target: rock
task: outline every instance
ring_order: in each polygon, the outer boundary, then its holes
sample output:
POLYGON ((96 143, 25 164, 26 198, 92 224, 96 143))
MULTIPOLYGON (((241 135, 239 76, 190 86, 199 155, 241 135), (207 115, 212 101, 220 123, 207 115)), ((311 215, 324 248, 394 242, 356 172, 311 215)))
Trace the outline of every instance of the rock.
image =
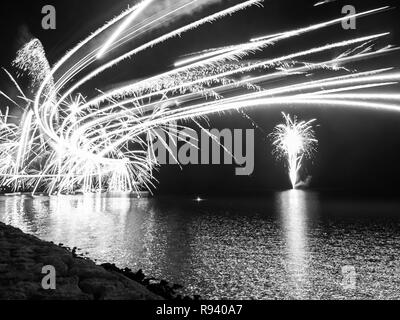
MULTIPOLYGON (((76 253, 77 249, 69 250, 48 242, 42 241, 15 228, 0 223, 0 299, 5 300, 11 299, 24 300, 28 299, 39 300, 69 300, 122 299, 126 300, 131 299, 158 300, 162 298, 151 291, 139 283, 120 274, 97 265, 91 260, 78 257, 76 253), (56 270, 56 290, 44 290, 41 285, 43 277, 42 268, 46 265, 54 266, 56 270)), ((142 272, 137 276, 141 278, 142 272)))
POLYGON ((48 265, 54 266, 57 275, 60 276, 66 276, 68 272, 68 267, 60 257, 44 256, 42 259, 43 266, 48 265))
POLYGON ((9 265, 7 264, 0 264, 0 273, 7 273, 9 269, 9 265))

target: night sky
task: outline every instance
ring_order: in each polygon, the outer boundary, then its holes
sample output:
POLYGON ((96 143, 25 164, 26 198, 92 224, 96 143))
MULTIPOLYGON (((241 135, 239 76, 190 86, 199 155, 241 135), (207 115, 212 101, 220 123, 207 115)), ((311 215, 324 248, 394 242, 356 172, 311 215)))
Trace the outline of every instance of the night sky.
MULTIPOLYGON (((316 130, 319 146, 314 162, 307 162, 307 172, 314 177, 310 186, 314 189, 351 190, 364 192, 381 190, 400 191, 400 114, 338 108, 325 109, 317 107, 310 108, 288 106, 283 108, 265 108, 251 109, 246 112, 262 129, 256 131, 255 171, 251 177, 236 177, 232 166, 185 166, 182 172, 178 166, 163 166, 157 175, 160 193, 182 192, 197 194, 233 193, 250 193, 289 188, 290 184, 282 163, 276 161, 271 154, 271 147, 267 135, 281 119, 281 111, 289 112, 303 119, 317 118, 319 125, 316 130)), ((256 36, 294 29, 341 16, 341 8, 348 4, 354 5, 359 12, 387 5, 395 6, 398 1, 382 0, 338 1, 317 7, 312 7, 316 0, 266 0, 263 8, 252 8, 185 34, 180 38, 171 40, 144 53, 97 78, 91 83, 92 87, 85 87, 85 93, 90 96, 96 88, 107 90, 111 85, 145 77, 169 69, 178 56, 194 51, 229 44, 240 43, 256 36)), ((30 1, 15 0, 2 3, 0 26, 2 44, 0 54, 0 65, 11 70, 10 64, 18 48, 32 36, 38 37, 45 47, 49 61, 54 64, 68 49, 134 2, 126 0, 62 0, 30 1), (57 30, 46 30, 41 29, 41 7, 46 4, 53 4, 57 10, 57 30)), ((391 36, 377 42, 382 46, 389 44, 400 45, 400 8, 357 20, 357 30, 344 30, 338 25, 291 40, 283 42, 274 48, 265 50, 259 57, 274 56, 356 37, 391 31, 391 36)), ((219 129, 228 128, 252 128, 251 122, 236 112, 230 114, 210 116, 211 127, 219 129)), ((358 70, 362 70, 389 67, 400 67, 400 51, 391 54, 351 65, 358 70)), ((5 76, 0 74, 0 90, 11 93, 11 85, 5 76)), ((214 5, 213 9, 225 8, 227 3, 235 3, 235 1, 223 0, 222 4, 214 5)), ((389 89, 373 89, 398 93, 400 86, 393 86, 389 89)), ((324 58, 333 57, 341 53, 330 51, 324 58)), ((207 9, 201 13, 194 13, 201 18, 211 10, 207 9)), ((194 17, 185 17, 189 22, 194 17)), ((0 100, 2 107, 6 101, 0 100)))

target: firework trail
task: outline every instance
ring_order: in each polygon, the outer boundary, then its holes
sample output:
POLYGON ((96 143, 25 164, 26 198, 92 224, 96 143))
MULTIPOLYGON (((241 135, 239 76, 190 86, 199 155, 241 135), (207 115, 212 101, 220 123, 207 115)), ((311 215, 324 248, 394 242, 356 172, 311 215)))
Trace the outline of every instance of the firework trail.
MULTIPOLYGON (((355 71, 351 65, 355 62, 390 54, 399 48, 387 45, 380 49, 374 42, 385 39, 390 33, 369 34, 336 42, 329 42, 303 50, 256 60, 248 59, 252 54, 266 51, 279 42, 290 41, 303 35, 323 29, 347 20, 348 16, 297 29, 254 38, 246 42, 215 48, 206 48, 202 51, 180 57, 172 68, 155 75, 120 86, 107 92, 83 93, 79 91, 82 86, 90 86, 90 81, 99 75, 108 71, 129 58, 135 63, 135 56, 161 43, 245 9, 260 6, 263 0, 242 1, 178 27, 165 28, 181 16, 192 17, 188 12, 196 12, 209 4, 215 4, 219 0, 199 0, 159 1, 144 0, 104 25, 69 51, 52 67, 48 62, 40 40, 34 39, 18 51, 14 64, 23 73, 30 76, 35 94, 32 100, 26 97, 14 78, 10 78, 20 94, 15 98, 0 92, 10 102, 24 110, 22 119, 17 125, 7 122, 7 116, 2 116, 0 148, 0 185, 19 190, 25 188, 34 192, 43 189, 50 193, 71 193, 77 190, 85 192, 102 191, 130 191, 154 187, 153 171, 158 165, 153 155, 154 139, 161 139, 159 129, 174 140, 181 139, 179 132, 182 120, 191 120, 203 129, 198 120, 211 114, 253 107, 271 108, 290 105, 294 106, 313 105, 320 107, 352 107, 399 111, 400 94, 370 91, 398 84, 400 73, 390 66, 381 69, 355 71), (330 56, 326 61, 311 62, 316 54, 330 56), (155 34, 152 39, 143 42, 141 37, 155 34), (343 52, 332 58, 337 51, 343 52)), ((355 14, 358 19, 382 13, 390 8, 386 6, 355 14)))
POLYGON ((322 0, 324 1, 320 1, 314 4, 315 7, 327 4, 338 1, 336 0, 322 0))
POLYGON ((271 135, 273 142, 274 152, 277 156, 278 159, 284 158, 287 163, 289 176, 293 190, 295 189, 298 183, 300 169, 302 168, 303 160, 307 158, 311 158, 315 151, 318 143, 315 137, 315 134, 312 126, 316 119, 308 121, 298 121, 296 117, 290 118, 292 117, 288 114, 283 113, 285 123, 277 125, 274 131, 271 135))

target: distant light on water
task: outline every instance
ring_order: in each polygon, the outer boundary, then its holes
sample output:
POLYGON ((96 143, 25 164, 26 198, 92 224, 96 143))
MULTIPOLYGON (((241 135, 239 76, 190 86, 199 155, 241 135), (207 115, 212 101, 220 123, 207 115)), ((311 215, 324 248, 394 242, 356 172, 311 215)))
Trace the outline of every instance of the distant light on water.
POLYGON ((204 201, 204 199, 203 199, 199 196, 198 196, 193 200, 199 203, 204 201))

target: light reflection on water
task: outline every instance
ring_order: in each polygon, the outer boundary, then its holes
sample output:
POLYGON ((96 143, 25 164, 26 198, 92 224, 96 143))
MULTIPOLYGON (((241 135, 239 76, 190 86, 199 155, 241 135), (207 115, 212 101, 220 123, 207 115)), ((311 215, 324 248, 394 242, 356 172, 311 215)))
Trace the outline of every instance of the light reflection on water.
POLYGON ((308 238, 307 223, 308 215, 314 214, 318 209, 318 201, 316 195, 297 190, 291 190, 278 195, 276 200, 277 208, 281 216, 283 229, 285 234, 287 258, 287 270, 294 297, 300 298, 305 296, 304 285, 307 281, 308 264, 307 266, 308 238))
POLYGON ((206 298, 267 299, 363 298, 400 298, 399 262, 396 254, 400 244, 399 221, 400 203, 370 203, 321 198, 318 193, 302 191, 286 191, 262 198, 237 198, 211 199, 200 203, 182 198, 140 199, 73 196, 51 197, 0 197, 0 220, 46 240, 78 247, 100 262, 115 262, 119 267, 142 268, 146 274, 185 285, 186 293, 199 294, 206 298), (340 270, 345 265, 353 265, 358 273, 356 290, 345 290, 341 287, 342 277, 340 270), (369 212, 368 218, 361 215, 369 212))

